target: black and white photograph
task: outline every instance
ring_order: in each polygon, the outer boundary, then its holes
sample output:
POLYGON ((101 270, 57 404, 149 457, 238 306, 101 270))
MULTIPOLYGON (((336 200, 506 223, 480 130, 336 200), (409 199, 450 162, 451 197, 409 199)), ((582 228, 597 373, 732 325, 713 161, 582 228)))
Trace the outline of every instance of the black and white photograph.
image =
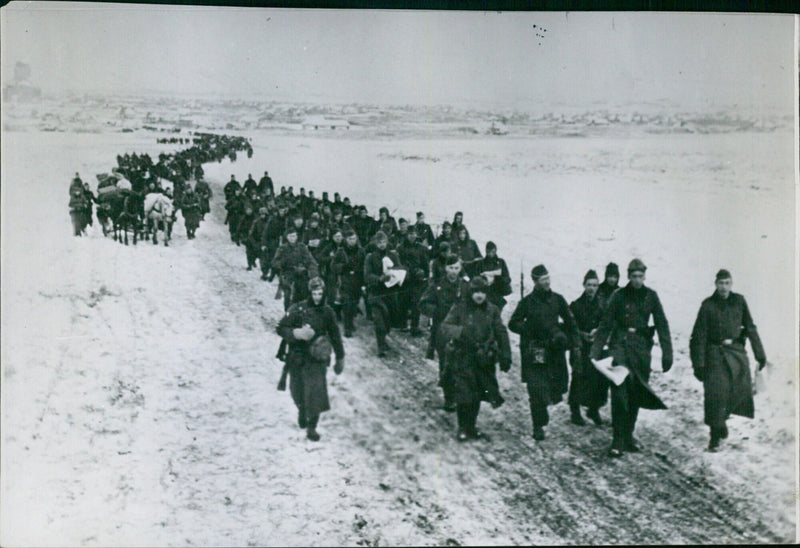
POLYGON ((798 430, 800 339, 798 272, 798 16, 768 13, 256 8, 240 6, 14 1, 0 8, 1 114, 0 153, 0 545, 9 547, 258 546, 683 545, 796 543, 800 504, 798 430))

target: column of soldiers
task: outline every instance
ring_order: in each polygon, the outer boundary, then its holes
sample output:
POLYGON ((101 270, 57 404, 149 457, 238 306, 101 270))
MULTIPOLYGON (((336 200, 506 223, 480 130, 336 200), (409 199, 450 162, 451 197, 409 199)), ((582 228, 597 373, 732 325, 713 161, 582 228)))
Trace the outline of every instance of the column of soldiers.
MULTIPOLYGON (((506 329, 500 315, 512 290, 508 268, 493 242, 486 242, 483 254, 471 236, 460 211, 435 234, 422 212, 416 213, 416 223, 394 218, 387 207, 380 208, 378 220, 368 215, 366 207, 324 192, 319 199, 303 188, 281 187, 277 193, 267 171, 257 184, 250 174, 242 186, 233 175, 225 187, 227 218, 232 241, 245 247, 248 271, 260 263, 261 280, 279 279, 277 298, 283 297, 286 314, 277 329, 284 342, 278 356, 285 360, 300 427, 307 428, 309 440, 320 439, 316 427, 320 413, 328 409, 324 366, 334 350, 337 375, 344 369, 344 352, 337 322, 343 323, 345 339, 354 335, 363 299, 365 317, 372 322, 378 357, 386 357, 392 350, 386 338, 393 329, 421 336, 420 312, 431 321, 426 358, 439 358, 439 385, 443 391, 444 409, 457 414, 459 441, 486 438, 475 426, 482 401, 496 408, 503 404, 494 368, 508 373, 512 364, 508 330, 520 335, 521 378, 528 392, 534 440, 543 441, 549 420, 548 408, 567 396, 572 424, 586 425, 581 409, 586 408, 586 417, 598 426, 605 423, 599 412, 611 396, 612 443, 608 454, 614 458, 641 450, 634 434, 639 408, 666 409, 650 386, 651 350, 657 333, 663 373, 669 371, 673 361, 670 328, 657 293, 644 285, 647 266, 638 258, 627 266, 628 284, 620 288, 620 267, 609 262, 602 284, 594 269, 585 273, 582 293, 572 304, 551 289, 548 268, 538 264, 531 272, 534 289, 519 300, 506 329), (609 381, 593 363, 609 356, 630 371, 620 385, 609 381), (313 355, 320 333, 326 333, 330 351, 318 360, 313 355)), ((703 303, 691 339, 691 356, 695 375, 705 386, 705 422, 710 428, 709 451, 717 451, 727 434, 725 423, 730 414, 753 417, 751 377, 743 342, 749 338, 760 370, 767 360, 743 296, 730 292, 731 275, 722 269, 716 279, 717 292, 703 303)))
MULTIPOLYGON (((245 151, 249 159, 254 154, 249 140, 243 137, 210 134, 197 132, 191 139, 187 137, 180 141, 192 142, 192 147, 172 153, 160 153, 155 163, 149 154, 125 153, 116 157, 117 167, 113 168, 111 182, 121 177, 130 182, 130 191, 141 203, 145 195, 152 192, 165 194, 171 199, 176 209, 180 209, 184 217, 188 239, 193 239, 201 221, 210 210, 211 188, 203 179, 204 172, 202 164, 214 161, 221 162, 225 157, 235 162, 237 151, 245 151), (170 180, 173 184, 173 190, 162 187, 161 180, 170 180), (193 177, 196 181, 194 188, 189 182, 193 177)), ((70 185, 69 210, 75 236, 84 235, 87 226, 91 226, 93 204, 98 203, 98 217, 102 225, 112 212, 110 195, 96 197, 77 172, 70 185)))

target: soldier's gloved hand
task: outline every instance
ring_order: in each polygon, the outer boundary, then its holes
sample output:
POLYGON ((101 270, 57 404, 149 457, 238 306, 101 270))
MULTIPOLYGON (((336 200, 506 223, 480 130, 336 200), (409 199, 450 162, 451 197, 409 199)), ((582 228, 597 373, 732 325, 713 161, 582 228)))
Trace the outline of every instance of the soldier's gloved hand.
POLYGON ((666 373, 667 372, 671 369, 673 362, 674 361, 670 358, 666 358, 662 357, 662 371, 666 373))
POLYGON ((705 373, 703 368, 695 368, 693 371, 694 376, 698 381, 703 382, 704 382, 704 373, 705 373))
POLYGON ((335 362, 334 368, 333 368, 336 375, 340 375, 343 371, 344 365, 344 357, 341 358, 337 358, 335 362))
POLYGON ((767 361, 765 360, 763 361, 758 363, 758 371, 762 371, 766 366, 767 365, 767 361))
POLYGON ((508 358, 501 358, 499 367, 502 372, 507 372, 509 371, 511 367, 512 361, 510 357, 506 357, 508 358))

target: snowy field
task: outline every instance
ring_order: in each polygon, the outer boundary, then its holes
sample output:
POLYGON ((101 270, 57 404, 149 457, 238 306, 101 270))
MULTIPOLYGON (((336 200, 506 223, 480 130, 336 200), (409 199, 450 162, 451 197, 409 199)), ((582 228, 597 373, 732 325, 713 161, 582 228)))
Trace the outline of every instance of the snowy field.
POLYGON ((506 137, 379 139, 252 133, 254 158, 204 166, 215 191, 211 214, 188 242, 180 219, 169 247, 147 243, 127 247, 103 238, 96 221, 87 239, 71 237, 67 185, 76 170, 95 187, 94 174, 110 170, 118 153, 175 151, 148 132, 84 134, 3 131, 2 150, 2 546, 556 544, 793 542, 796 538, 797 480, 797 359, 794 140, 792 132, 573 138, 506 137), (341 377, 329 376, 332 411, 321 418, 322 442, 311 444, 295 424, 295 411, 288 395, 274 390, 280 373, 274 327, 283 312, 274 285, 245 270, 245 252, 227 237, 221 188, 232 172, 243 182, 249 171, 258 180, 266 168, 278 186, 342 192, 374 214, 381 205, 408 219, 419 209, 436 225, 459 210, 480 248, 491 238, 510 267, 515 291, 503 317, 507 321, 518 299, 520 264, 530 291, 529 269, 541 262, 552 272, 553 288, 571 301, 579 296, 584 272, 639 257, 648 265, 647 284, 659 292, 674 337, 675 366, 662 375, 656 347, 652 383, 670 410, 641 413, 637 434, 645 450, 614 462, 606 457, 611 427, 572 426, 565 403, 554 408, 546 442, 534 443, 514 335, 514 366, 498 379, 508 403, 498 410, 484 409, 478 423, 493 441, 462 445, 455 442, 455 416, 442 412, 434 362, 423 358, 422 342, 394 332, 388 342, 400 352, 378 361, 371 328, 359 317, 357 337, 346 341, 347 363, 341 377), (723 266, 734 274, 734 290, 746 296, 771 362, 756 398, 756 420, 730 419, 731 437, 720 454, 706 454, 707 429, 702 423, 702 386, 692 377, 687 342, 701 300, 712 293, 714 273, 723 266))

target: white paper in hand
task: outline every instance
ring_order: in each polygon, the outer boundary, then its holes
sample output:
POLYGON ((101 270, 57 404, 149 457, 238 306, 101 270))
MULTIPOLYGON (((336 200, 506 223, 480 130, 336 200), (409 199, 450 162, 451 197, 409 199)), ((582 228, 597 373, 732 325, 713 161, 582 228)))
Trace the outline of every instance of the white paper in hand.
POLYGON ((623 365, 612 366, 613 357, 608 357, 601 360, 591 360, 596 369, 617 386, 619 386, 623 383, 629 372, 628 368, 623 365))
POLYGON ((387 255, 382 258, 383 273, 384 272, 385 273, 394 266, 394 264, 390 257, 387 255))
POLYGON ((386 287, 390 288, 396 285, 402 285, 406 277, 407 271, 402 269, 393 269, 386 272, 391 278, 385 282, 386 287))

